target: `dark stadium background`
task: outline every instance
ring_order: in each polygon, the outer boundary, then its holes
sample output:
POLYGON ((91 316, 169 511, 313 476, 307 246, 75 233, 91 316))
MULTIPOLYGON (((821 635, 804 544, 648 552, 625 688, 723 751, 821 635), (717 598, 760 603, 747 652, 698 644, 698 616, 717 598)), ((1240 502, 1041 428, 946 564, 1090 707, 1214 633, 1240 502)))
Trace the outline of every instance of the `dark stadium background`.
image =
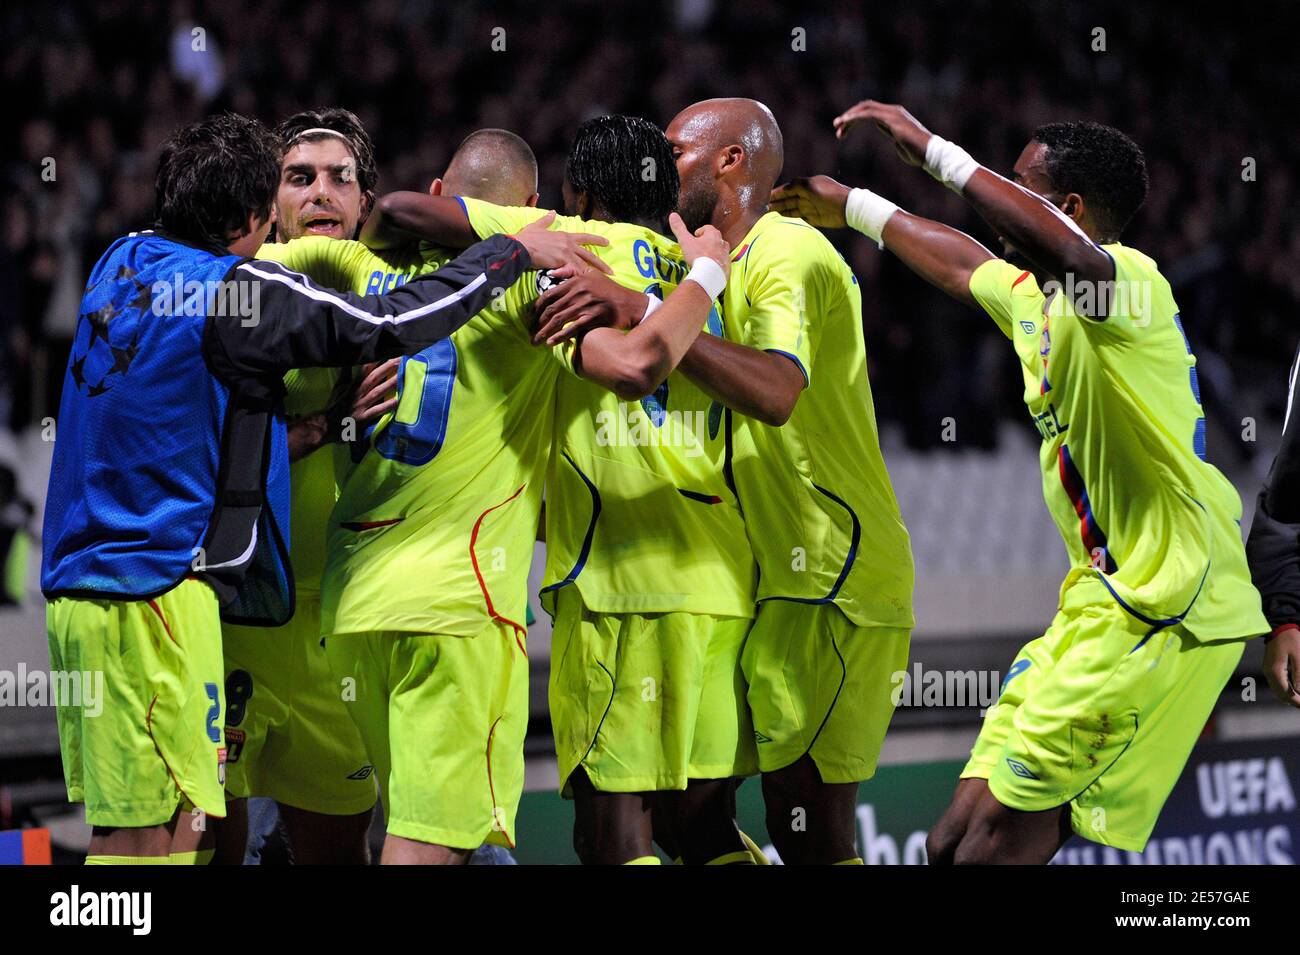
MULTIPOLYGON (((425 1, 20 3, 0 10, 0 62, 12 136, 4 155, 3 240, 0 244, 0 467, 12 468, 38 528, 50 451, 42 426, 55 413, 81 289, 90 266, 113 238, 151 222, 153 172, 159 145, 173 127, 209 112, 232 109, 273 122, 302 108, 339 105, 355 110, 375 137, 382 190, 427 187, 465 133, 486 125, 510 128, 530 142, 542 163, 542 205, 557 205, 567 141, 581 120, 611 111, 643 115, 664 126, 680 108, 702 97, 743 94, 768 103, 784 130, 787 177, 825 172, 996 241, 961 201, 897 160, 878 134, 860 128, 842 145, 831 136, 831 117, 865 96, 904 103, 926 124, 995 169, 1008 170, 1033 128, 1050 120, 1093 118, 1125 129, 1145 148, 1153 182, 1150 197, 1125 239, 1153 256, 1172 283, 1198 364, 1210 429, 1209 454, 1242 492, 1248 525, 1255 494, 1272 455, 1286 392, 1286 372, 1300 336, 1300 228, 1292 223, 1300 186, 1300 73, 1289 38, 1300 19, 1287 4, 1036 3, 978 0, 956 3, 603 2, 446 4, 425 1), (192 28, 205 30, 205 51, 191 51, 192 28), (48 158, 55 160, 55 181, 41 178, 48 158)), ((1047 624, 1063 567, 1062 550, 1039 495, 1035 445, 1011 351, 990 322, 946 300, 855 233, 831 234, 860 278, 869 366, 889 464, 918 557, 917 628, 912 657, 927 669, 1002 670, 1017 647, 1047 624), (945 418, 956 424, 956 441, 942 441, 945 418)), ((0 708, 0 829, 54 813, 61 793, 52 712, 0 708)), ((977 726, 978 706, 901 709, 884 758, 890 764, 960 759, 977 726)), ((1258 703, 1228 692, 1211 728, 1223 743, 1300 734, 1300 721, 1269 697, 1260 680, 1258 703)), ((43 615, 33 557, 29 590, 21 607, 0 608, 0 668, 46 666, 43 615)), ((546 622, 536 627, 531 787, 545 791, 548 742, 544 700, 546 622)), ((22 519, 0 480, 0 511, 11 524, 22 519)), ((1249 648, 1240 675, 1258 674, 1259 646, 1249 648)))

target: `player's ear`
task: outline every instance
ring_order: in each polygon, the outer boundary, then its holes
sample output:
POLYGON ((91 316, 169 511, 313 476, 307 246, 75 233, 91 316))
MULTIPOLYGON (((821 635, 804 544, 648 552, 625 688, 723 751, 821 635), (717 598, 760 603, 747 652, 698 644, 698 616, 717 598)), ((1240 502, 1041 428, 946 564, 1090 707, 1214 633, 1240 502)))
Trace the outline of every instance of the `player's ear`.
POLYGON ((1082 224, 1085 212, 1085 202, 1082 196, 1076 193, 1068 193, 1058 207, 1062 213, 1077 223, 1082 224))
POLYGON ((442 196, 443 181, 440 177, 433 179, 428 191, 431 196, 442 196))
POLYGON ((535 192, 529 198, 526 203, 527 207, 535 208, 539 202, 540 194, 535 192))
POLYGON ((738 167, 743 162, 745 155, 743 146, 736 144, 732 144, 719 151, 716 171, 718 176, 722 176, 738 167))
POLYGON ((358 231, 359 234, 360 226, 364 224, 373 208, 375 197, 374 191, 368 191, 362 195, 359 206, 358 231))

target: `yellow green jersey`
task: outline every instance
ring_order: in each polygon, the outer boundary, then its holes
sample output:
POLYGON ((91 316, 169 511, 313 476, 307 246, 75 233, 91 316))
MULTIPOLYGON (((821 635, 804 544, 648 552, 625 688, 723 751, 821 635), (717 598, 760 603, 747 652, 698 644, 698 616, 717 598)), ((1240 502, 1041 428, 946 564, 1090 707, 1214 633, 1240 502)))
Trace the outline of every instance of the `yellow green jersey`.
POLYGON ((1250 581, 1240 530, 1241 502, 1233 486, 1205 457, 1205 427, 1194 358, 1184 333, 1171 289, 1152 259, 1117 243, 1103 246, 1116 265, 1114 283, 1064 290, 1052 281, 1043 290, 1031 273, 998 258, 980 265, 970 277, 970 292, 1013 343, 1023 372, 1025 402, 1040 434, 1044 498, 1065 542, 1071 566, 1062 592, 1084 577, 1097 577, 1125 609, 1154 628, 1181 623, 1201 641, 1252 636, 1269 630, 1260 610, 1260 599, 1250 581))
MULTIPOLYGON (((727 482, 728 445, 724 408, 676 371, 651 396, 630 403, 574 373, 575 345, 549 350, 556 365, 569 371, 560 377, 555 405, 556 441, 548 473, 546 518, 547 558, 543 595, 550 610, 555 590, 575 585, 589 610, 605 613, 689 613, 750 617, 754 609, 755 566, 735 494, 727 482)), ((676 243, 646 227, 559 216, 552 228, 603 235, 610 243, 592 250, 613 269, 612 278, 625 286, 666 298, 687 272, 676 243)), ((513 233, 544 214, 538 209, 501 207, 465 198, 470 223, 480 238, 498 232, 513 233)), ((717 335, 724 331, 715 309, 706 325, 717 335)))
MULTIPOLYGON (((379 420, 354 461, 344 445, 337 454, 339 493, 327 526, 327 557, 323 575, 321 635, 381 631, 401 631, 473 636, 491 619, 510 625, 523 646, 527 578, 536 532, 552 432, 554 386, 560 370, 544 349, 531 345, 529 324, 537 282, 531 273, 494 297, 494 303, 448 338, 401 362, 397 410, 379 420)), ((303 264, 299 270, 325 284, 365 294, 386 291, 446 263, 454 254, 429 244, 376 253, 357 242, 310 238, 316 262, 303 264)))
MULTIPOLYGON (((308 599, 319 596, 325 559, 326 523, 335 503, 337 492, 332 453, 323 447, 293 463, 291 467, 290 549, 297 595, 308 599)), ((277 261, 294 270, 307 274, 323 285, 337 289, 352 289, 338 269, 343 255, 326 255, 324 245, 332 240, 322 237, 307 237, 284 243, 267 243, 258 250, 257 258, 277 261)), ((283 410, 290 419, 323 411, 334 401, 341 374, 337 368, 308 368, 291 370, 284 379, 286 391, 283 410)))
POLYGON ((787 356, 801 368, 807 383, 787 423, 777 428, 740 415, 734 415, 734 478, 749 537, 759 568, 758 600, 780 599, 808 604, 834 603, 858 626, 912 627, 913 562, 910 545, 880 449, 872 395, 867 375, 859 288, 850 268, 823 235, 803 222, 770 211, 757 221, 736 250, 721 308, 726 338, 742 345, 787 356))

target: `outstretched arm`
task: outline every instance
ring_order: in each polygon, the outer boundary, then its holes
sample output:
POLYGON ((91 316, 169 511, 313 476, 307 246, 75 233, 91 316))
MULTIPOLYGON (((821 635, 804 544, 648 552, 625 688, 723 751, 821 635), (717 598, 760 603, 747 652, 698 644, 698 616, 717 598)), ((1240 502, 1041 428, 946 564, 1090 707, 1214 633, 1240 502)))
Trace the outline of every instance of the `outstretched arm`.
POLYGON ((681 369, 707 395, 735 412, 778 428, 788 420, 807 381, 798 364, 783 355, 753 348, 710 334, 701 334, 681 364, 681 369))
POLYGON ((453 249, 466 248, 478 240, 470 223, 464 207, 456 198, 409 191, 399 191, 386 194, 378 199, 361 232, 360 239, 368 248, 379 250, 397 247, 419 240, 425 240, 453 249))
POLYGON ((980 307, 969 289, 971 273, 983 263, 995 257, 990 251, 968 235, 941 223, 905 212, 887 201, 864 190, 853 190, 827 176, 815 176, 776 187, 771 198, 772 208, 784 215, 803 218, 812 225, 824 228, 837 228, 849 225, 846 217, 853 217, 853 226, 868 235, 897 256, 916 274, 950 296, 972 307, 980 307))
MULTIPOLYGON (((582 337, 575 358, 575 371, 610 390, 625 400, 637 400, 652 393, 678 365, 700 333, 708 317, 714 298, 724 291, 730 266, 728 245, 715 228, 706 225, 692 235, 677 214, 672 213, 669 221, 691 271, 652 317, 626 332, 610 327, 593 328, 582 337)), ((632 292, 641 303, 645 296, 632 292)))
POLYGON ((841 139, 855 122, 869 121, 891 138, 903 161, 923 167, 928 173, 962 195, 977 211, 1006 240, 1049 275, 1068 286, 1066 275, 1072 275, 1075 281, 1105 282, 1114 278, 1114 266, 1108 254, 1050 201, 976 163, 970 156, 954 144, 933 135, 903 107, 866 100, 854 106, 833 122, 841 139))
POLYGON ((253 260, 238 264, 229 275, 234 288, 248 288, 255 309, 250 320, 211 316, 205 334, 205 349, 215 369, 229 379, 282 374, 290 368, 352 366, 412 354, 448 336, 492 302, 497 292, 510 286, 527 270, 577 264, 580 243, 600 237, 548 230, 554 212, 520 230, 516 237, 495 236, 476 244, 436 272, 420 275, 385 295, 367 297, 325 289, 276 262, 253 260))
MULTIPOLYGON (((488 236, 487 230, 480 236, 471 222, 463 202, 456 197, 436 196, 424 193, 400 191, 386 194, 378 200, 361 233, 361 242, 372 249, 392 248, 422 240, 453 249, 463 249, 488 236)), ((608 273, 612 270, 605 262, 584 246, 608 245, 608 240, 601 236, 585 233, 567 233, 572 236, 569 254, 563 263, 594 268, 608 273)), ((544 229, 554 221, 555 211, 549 211, 542 218, 544 229)))

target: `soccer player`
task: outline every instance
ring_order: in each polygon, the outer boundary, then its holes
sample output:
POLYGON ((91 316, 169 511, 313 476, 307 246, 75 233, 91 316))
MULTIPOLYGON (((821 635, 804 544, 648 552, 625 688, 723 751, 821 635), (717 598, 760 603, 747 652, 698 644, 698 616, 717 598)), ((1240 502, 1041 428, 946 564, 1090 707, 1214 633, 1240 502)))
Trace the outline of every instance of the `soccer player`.
POLYGON ((61 748, 70 800, 84 802, 92 834, 88 862, 202 862, 199 819, 184 818, 190 806, 213 818, 224 816, 220 614, 256 623, 281 624, 293 614, 293 576, 285 540, 289 487, 284 419, 277 411, 285 372, 294 367, 341 366, 393 357, 443 339, 529 268, 561 266, 574 258, 572 238, 536 228, 482 243, 436 274, 373 299, 329 293, 277 264, 248 261, 269 233, 280 160, 280 143, 260 122, 227 114, 182 127, 164 146, 155 180, 159 229, 117 239, 92 270, 64 383, 43 533, 42 590, 47 595, 51 668, 105 673, 102 713, 77 704, 58 708, 61 748))
MULTIPOLYGON (((754 772, 753 746, 745 712, 737 658, 753 611, 754 569, 734 495, 726 485, 722 408, 671 369, 704 325, 707 311, 683 329, 668 361, 628 361, 624 343, 663 322, 662 309, 628 334, 601 327, 559 350, 538 349, 551 368, 565 367, 555 400, 556 444, 547 481, 545 603, 556 619, 552 639, 550 702, 563 791, 576 801, 575 846, 584 863, 657 862, 651 843, 654 794, 674 799, 675 842, 688 862, 751 860, 732 818, 730 778, 754 772)), ((645 313, 645 291, 674 300, 690 287, 682 254, 665 232, 677 198, 677 175, 662 131, 643 119, 611 115, 586 122, 576 133, 566 166, 563 227, 607 235, 610 245, 597 251, 645 313)), ((458 201, 403 195, 386 196, 379 206, 392 225, 458 245, 498 232, 514 230, 543 214, 535 209, 502 207, 468 198, 458 201)))
MULTIPOLYGON (((554 424, 555 385, 562 366, 529 339, 533 286, 501 296, 459 335, 403 364, 398 409, 375 430, 369 449, 345 478, 330 527, 322 631, 336 675, 355 680, 357 700, 349 704, 379 773, 389 827, 383 862, 459 863, 484 841, 513 846, 514 816, 523 783, 523 739, 527 724, 526 583, 554 424), (395 588, 397 578, 418 583, 395 588)), ((405 196, 452 215, 453 229, 433 236, 452 244, 469 232, 466 207, 509 208, 523 216, 511 231, 547 216, 536 208, 536 165, 530 149, 515 135, 487 129, 468 138, 430 193, 405 196)), ((710 301, 693 282, 664 306, 665 312, 635 334, 615 336, 593 362, 610 385, 647 394, 677 360, 706 320, 710 301)), ((403 199, 386 196, 364 234, 385 250, 342 253, 393 262, 403 255, 447 257, 448 252, 403 238, 385 243, 387 207, 403 199)), ((690 243, 726 263, 725 249, 708 236, 690 243)), ((602 223, 586 223, 580 227, 615 238, 602 223)))
MULTIPOLYGON (((274 798, 296 864, 365 864, 369 854, 366 838, 376 794, 371 766, 320 644, 320 578, 325 559, 325 528, 337 496, 333 461, 325 439, 339 430, 329 419, 350 416, 358 428, 371 425, 396 404, 387 396, 395 386, 394 361, 368 375, 352 402, 339 403, 340 370, 329 368, 296 369, 285 376, 290 472, 290 551, 294 559, 295 611, 292 621, 275 630, 226 624, 222 631, 225 666, 227 818, 216 824, 216 863, 241 864, 247 839, 247 796, 274 798)), ((370 137, 354 114, 341 108, 297 113, 276 127, 285 151, 274 205, 276 245, 265 246, 257 254, 319 279, 308 267, 318 243, 299 243, 292 252, 287 242, 308 234, 337 240, 355 237, 372 203, 378 176, 370 137)), ((341 286, 365 294, 365 287, 341 286)))
MULTIPOLYGON (((362 457, 359 462, 345 461, 339 470, 346 493, 338 515, 334 515, 334 469, 329 471, 330 504, 311 532, 320 538, 320 571, 324 571, 327 534, 341 535, 348 556, 336 552, 328 593, 335 608, 340 596, 352 598, 364 587, 373 587, 372 602, 357 601, 325 627, 327 636, 337 626, 346 632, 360 611, 371 629, 385 630, 376 620, 405 625, 420 615, 436 616, 439 603, 455 599, 441 579, 441 548, 428 546, 442 532, 464 545, 443 521, 449 516, 448 502, 471 510, 478 500, 473 479, 456 491, 444 484, 443 466, 479 452, 482 470, 470 470, 480 484, 495 482, 493 461, 515 469, 532 467, 532 459, 520 466, 503 441, 460 442, 439 455, 439 467, 416 465, 391 453, 395 441, 413 449, 417 440, 388 414, 399 406, 382 381, 372 387, 363 384, 381 418, 372 450, 363 417, 354 419, 352 445, 362 457), (358 537, 347 515, 382 504, 406 509, 409 533, 401 539, 373 534, 370 548, 346 548, 358 537), (404 575, 405 585, 394 588, 390 579, 396 567, 404 575)), ((530 373, 530 365, 540 365, 522 332, 525 310, 535 291, 523 292, 521 284, 494 299, 496 306, 475 319, 474 334, 456 339, 461 379, 456 385, 457 411, 470 420, 495 412, 508 394, 518 395, 518 411, 508 422, 522 447, 535 446, 542 461, 549 446, 550 418, 535 414, 534 400, 546 404, 546 376, 530 373), (498 365, 510 365, 518 375, 513 379, 491 374, 498 365), (480 353, 492 360, 472 361, 480 353)), ((416 276, 434 270, 452 257, 444 249, 413 243, 376 253, 359 243, 311 236, 261 250, 262 257, 273 257, 331 287, 359 292, 398 287, 416 276)), ((470 136, 455 153, 444 176, 434 181, 433 190, 439 192, 444 182, 501 201, 526 205, 536 204, 536 161, 526 143, 504 130, 482 130, 470 136)), ((406 761, 407 751, 399 752, 395 779, 383 720, 377 716, 371 740, 379 756, 378 773, 385 792, 389 840, 383 861, 400 860, 405 831, 415 835, 425 816, 407 817, 406 806, 447 804, 445 780, 436 779, 437 793, 420 788, 429 778, 429 760, 406 761)), ((342 700, 340 682, 327 667, 319 687, 322 701, 328 696, 348 723, 347 732, 364 748, 352 710, 389 698, 368 686, 342 700)), ((429 356, 421 354, 400 370, 407 402, 421 398, 429 356)), ((325 657, 318 618, 309 642, 325 657)), ((455 849, 457 861, 475 847, 472 836, 455 849)), ((322 422, 319 430, 341 441, 339 426, 322 422)), ((339 166, 339 157, 325 154, 326 169, 339 166)), ((458 805, 451 805, 444 818, 454 818, 458 805)))
MULTIPOLYGON (((681 178, 679 209, 689 228, 712 222, 734 247, 731 277, 722 300, 722 335, 700 335, 679 368, 726 409, 725 425, 733 450, 727 464, 759 571, 757 612, 742 658, 765 798, 768 832, 785 863, 854 863, 857 783, 872 776, 892 713, 892 675, 905 668, 911 627, 912 561, 910 547, 881 455, 865 361, 857 281, 825 237, 804 223, 767 210, 767 199, 783 164, 782 135, 769 109, 750 99, 721 99, 700 102, 679 113, 666 130, 681 178)), ((594 277, 584 276, 568 292, 574 302, 604 298, 622 314, 637 307, 594 277)))
POLYGON ((1232 485, 1205 458, 1205 429, 1194 360, 1168 283, 1150 258, 1118 240, 1147 195, 1148 177, 1140 147, 1116 129, 1091 122, 1054 123, 1038 128, 1018 158, 1012 182, 975 162, 963 149, 931 133, 901 107, 864 100, 834 121, 840 137, 856 122, 869 122, 888 134, 900 155, 964 197, 1003 238, 1002 259, 956 229, 906 213, 882 197, 819 177, 779 189, 773 203, 820 226, 852 225, 894 253, 926 280, 960 301, 985 310, 1011 341, 1022 366, 1025 400, 1041 438, 1044 497, 1066 543, 1071 568, 1061 588, 1058 613, 1043 636, 1026 644, 1007 673, 1000 698, 988 713, 948 811, 931 832, 926 846, 931 863, 1048 862, 1072 832, 1105 845, 1140 852, 1220 693, 1241 658, 1244 640, 1268 629, 1248 573, 1239 528, 1241 503, 1232 485))

